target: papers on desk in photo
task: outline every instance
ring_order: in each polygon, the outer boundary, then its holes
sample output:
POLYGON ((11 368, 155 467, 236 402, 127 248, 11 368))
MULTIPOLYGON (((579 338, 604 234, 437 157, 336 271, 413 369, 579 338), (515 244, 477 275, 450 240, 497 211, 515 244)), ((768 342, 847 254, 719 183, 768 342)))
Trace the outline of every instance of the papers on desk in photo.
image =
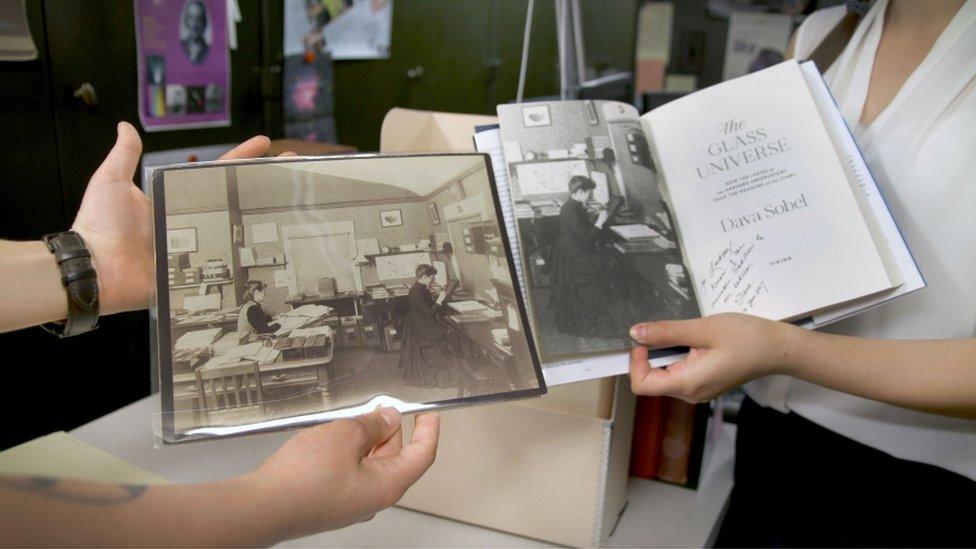
POLYGON ((188 332, 177 339, 173 349, 180 350, 192 349, 209 346, 215 342, 222 332, 222 328, 211 328, 188 332))
POLYGON ((256 362, 260 364, 274 362, 281 352, 259 340, 254 342, 230 348, 224 352, 213 357, 202 366, 199 370, 207 370, 216 369, 228 364, 232 364, 247 360, 256 362))
POLYGON ((332 313, 333 309, 327 306, 312 304, 307 304, 298 307, 284 314, 276 321, 280 327, 275 333, 276 336, 284 335, 296 329, 304 327, 311 322, 319 318, 327 316, 332 313))

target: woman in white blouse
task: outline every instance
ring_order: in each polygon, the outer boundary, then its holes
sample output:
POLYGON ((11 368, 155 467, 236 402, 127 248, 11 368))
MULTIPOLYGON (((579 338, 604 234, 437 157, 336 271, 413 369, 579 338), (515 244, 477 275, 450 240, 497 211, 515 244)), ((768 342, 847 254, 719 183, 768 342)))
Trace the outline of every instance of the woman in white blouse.
MULTIPOLYGON (((698 320, 634 325, 630 335, 641 344, 631 354, 632 387, 640 395, 670 395, 692 401, 707 400, 743 383, 748 396, 740 415, 737 445, 736 484, 719 545, 976 545, 976 373, 976 73, 976 0, 877 0, 860 22, 846 46, 824 75, 863 152, 926 279, 928 287, 818 333, 745 315, 720 315, 698 320), (649 369, 646 347, 685 345, 693 348, 688 358, 665 369, 649 369)), ((846 14, 843 6, 813 13, 798 29, 793 43, 796 58, 807 58, 846 14)))

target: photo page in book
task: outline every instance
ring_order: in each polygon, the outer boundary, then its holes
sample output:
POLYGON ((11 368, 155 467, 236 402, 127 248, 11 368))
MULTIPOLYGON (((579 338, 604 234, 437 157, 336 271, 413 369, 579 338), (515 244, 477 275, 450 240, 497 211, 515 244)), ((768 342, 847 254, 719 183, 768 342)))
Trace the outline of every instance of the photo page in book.
POLYGON ((677 241, 673 220, 658 186, 658 172, 636 109, 618 102, 587 100, 498 105, 503 153, 521 251, 524 278, 537 344, 543 361, 549 363, 615 354, 625 372, 626 355, 632 344, 628 334, 630 326, 639 321, 692 318, 701 314, 677 241))
POLYGON ((166 443, 246 434, 301 426, 369 412, 379 405, 395 407, 404 413, 538 396, 547 392, 517 279, 487 155, 455 154, 265 159, 170 166, 156 169, 151 174, 157 287, 153 309, 154 385, 159 391, 158 436, 166 443))
POLYGON ((851 184, 797 64, 791 61, 699 91, 656 109, 641 117, 663 174, 665 193, 676 217, 681 243, 703 315, 725 312, 742 312, 779 320, 798 319, 834 306, 893 288, 900 278, 885 262, 851 184))

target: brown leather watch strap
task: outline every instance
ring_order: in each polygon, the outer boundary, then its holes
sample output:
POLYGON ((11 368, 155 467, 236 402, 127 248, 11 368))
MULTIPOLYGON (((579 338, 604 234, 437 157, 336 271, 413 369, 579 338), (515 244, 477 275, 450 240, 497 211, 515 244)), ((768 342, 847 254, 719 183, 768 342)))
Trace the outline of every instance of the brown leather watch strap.
POLYGON ((62 275, 61 280, 66 289, 68 297, 68 314, 65 323, 50 323, 42 325, 44 329, 60 337, 69 337, 96 329, 99 316, 97 275, 91 262, 90 253, 82 237, 73 231, 45 235, 42 239, 55 257, 62 275))

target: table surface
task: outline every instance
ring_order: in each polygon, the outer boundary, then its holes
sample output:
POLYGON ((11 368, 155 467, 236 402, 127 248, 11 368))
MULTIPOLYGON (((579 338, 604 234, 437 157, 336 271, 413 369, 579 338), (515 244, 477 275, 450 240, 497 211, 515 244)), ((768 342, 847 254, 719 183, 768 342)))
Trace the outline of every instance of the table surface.
MULTIPOLYGON (((707 455, 699 489, 694 491, 653 481, 631 478, 628 491, 628 505, 607 544, 612 547, 704 547, 713 543, 731 491, 734 427, 728 425, 718 431, 707 455)), ((277 433, 174 446, 155 448, 151 428, 154 408, 150 396, 74 430, 72 434, 82 440, 175 482, 202 482, 232 477, 253 469, 282 444, 289 434, 277 433)), ((378 513, 370 522, 283 543, 282 547, 549 547, 549 544, 481 527, 395 507, 378 513)))

